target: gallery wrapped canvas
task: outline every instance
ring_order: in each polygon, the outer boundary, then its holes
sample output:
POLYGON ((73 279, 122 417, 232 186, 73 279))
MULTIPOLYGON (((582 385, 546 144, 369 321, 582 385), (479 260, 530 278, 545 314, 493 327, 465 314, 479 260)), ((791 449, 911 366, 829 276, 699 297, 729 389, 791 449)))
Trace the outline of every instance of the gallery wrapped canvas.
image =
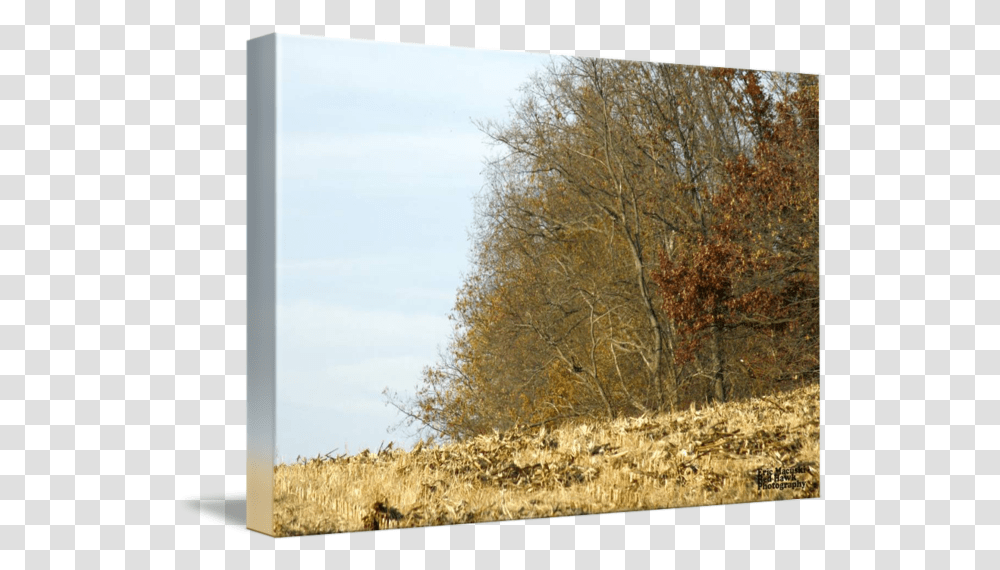
POLYGON ((812 75, 268 34, 248 42, 248 528, 276 537, 818 497, 820 474, 818 77, 812 75))

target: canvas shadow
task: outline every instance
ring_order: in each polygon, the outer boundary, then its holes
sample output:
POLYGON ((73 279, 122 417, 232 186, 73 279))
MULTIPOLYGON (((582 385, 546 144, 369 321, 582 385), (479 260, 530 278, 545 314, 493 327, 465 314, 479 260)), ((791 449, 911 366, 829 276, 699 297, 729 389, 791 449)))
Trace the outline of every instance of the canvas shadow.
POLYGON ((245 495, 226 496, 210 496, 192 499, 178 500, 179 507, 189 515, 196 517, 203 513, 215 518, 224 520, 224 524, 246 527, 246 513, 247 503, 245 495))

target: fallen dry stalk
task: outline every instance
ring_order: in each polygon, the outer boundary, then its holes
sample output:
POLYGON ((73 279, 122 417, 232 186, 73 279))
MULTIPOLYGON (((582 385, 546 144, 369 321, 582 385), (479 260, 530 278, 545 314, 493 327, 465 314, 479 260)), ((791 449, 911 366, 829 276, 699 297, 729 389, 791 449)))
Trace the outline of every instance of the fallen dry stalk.
POLYGON ((519 429, 438 447, 418 445, 411 451, 388 448, 373 454, 367 450, 353 456, 321 457, 307 462, 275 466, 275 536, 301 535, 694 506, 819 497, 819 384, 813 384, 770 396, 767 404, 760 399, 722 404, 695 411, 560 427, 556 429, 519 429), (798 470, 793 480, 804 484, 798 488, 758 489, 757 470, 778 468, 798 470))

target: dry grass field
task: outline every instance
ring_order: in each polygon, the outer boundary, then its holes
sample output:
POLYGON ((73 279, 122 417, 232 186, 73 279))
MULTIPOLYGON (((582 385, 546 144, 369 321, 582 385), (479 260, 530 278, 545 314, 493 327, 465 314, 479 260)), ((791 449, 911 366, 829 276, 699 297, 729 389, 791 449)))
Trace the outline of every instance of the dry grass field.
POLYGON ((415 446, 413 450, 391 449, 275 466, 274 535, 289 536, 680 507, 819 497, 819 384, 814 383, 770 396, 675 413, 590 424, 567 425, 554 429, 519 429, 438 447, 415 446), (778 484, 767 484, 767 475, 777 475, 778 484))

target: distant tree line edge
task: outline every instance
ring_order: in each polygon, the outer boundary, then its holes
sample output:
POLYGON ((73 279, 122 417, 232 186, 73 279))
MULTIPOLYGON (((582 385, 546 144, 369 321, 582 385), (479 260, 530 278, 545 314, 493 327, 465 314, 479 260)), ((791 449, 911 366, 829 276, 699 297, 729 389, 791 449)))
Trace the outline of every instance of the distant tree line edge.
POLYGON ((819 194, 818 77, 811 75, 585 58, 556 60, 524 85, 507 121, 476 123, 500 151, 486 166, 487 183, 476 199, 471 268, 460 289, 451 317, 454 331, 438 362, 426 368, 414 395, 383 392, 387 402, 404 414, 403 424, 432 439, 455 441, 496 430, 580 420, 632 416, 686 407, 693 402, 724 401, 766 394, 790 382, 819 380, 819 194))

